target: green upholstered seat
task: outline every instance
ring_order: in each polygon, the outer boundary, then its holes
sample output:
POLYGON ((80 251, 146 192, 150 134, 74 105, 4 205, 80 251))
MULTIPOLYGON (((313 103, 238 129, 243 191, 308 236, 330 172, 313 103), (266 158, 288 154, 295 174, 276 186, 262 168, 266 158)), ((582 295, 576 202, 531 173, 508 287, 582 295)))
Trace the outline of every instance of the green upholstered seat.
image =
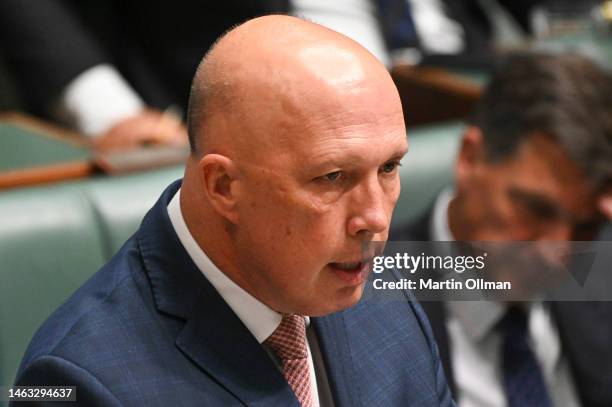
POLYGON ((96 218, 86 196, 76 188, 64 185, 7 192, 0 194, 0 371, 2 375, 2 383, 11 383, 19 362, 31 337, 41 322, 106 261, 96 218))
POLYGON ((408 130, 409 152, 402 161, 400 171, 402 191, 393 215, 392 224, 397 225, 414 220, 424 212, 431 204, 439 191, 453 183, 453 169, 463 127, 462 123, 454 122, 441 125, 434 125, 408 130))
POLYGON ((9 123, 0 123, 0 136, 2 137, 0 143, 0 171, 23 169, 34 167, 42 167, 60 163, 81 161, 84 162, 90 159, 91 151, 85 146, 80 146, 71 144, 52 137, 42 137, 37 133, 9 123))
POLYGON ((83 190, 89 198, 101 222, 101 230, 105 244, 105 255, 110 258, 138 228, 147 210, 151 208, 163 191, 163 189, 173 181, 182 177, 184 169, 182 165, 148 172, 111 178, 102 177, 83 184, 83 190))

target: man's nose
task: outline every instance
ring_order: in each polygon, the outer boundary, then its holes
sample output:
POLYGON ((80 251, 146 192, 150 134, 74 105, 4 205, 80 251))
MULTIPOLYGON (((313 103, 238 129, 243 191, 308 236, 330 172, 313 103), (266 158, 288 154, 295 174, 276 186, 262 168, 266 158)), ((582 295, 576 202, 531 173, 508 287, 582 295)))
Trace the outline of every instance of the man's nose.
POLYGON ((389 222, 389 215, 386 203, 387 197, 377 177, 360 185, 354 190, 354 194, 349 211, 351 214, 347 226, 349 235, 354 236, 375 234, 383 232, 388 228, 389 222))

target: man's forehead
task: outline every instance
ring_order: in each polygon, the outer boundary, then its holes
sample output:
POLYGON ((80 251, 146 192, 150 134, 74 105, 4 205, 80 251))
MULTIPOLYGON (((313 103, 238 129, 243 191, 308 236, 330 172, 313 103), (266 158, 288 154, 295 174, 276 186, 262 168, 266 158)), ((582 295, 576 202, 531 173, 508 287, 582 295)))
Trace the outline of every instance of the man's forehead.
POLYGON ((524 179, 542 188, 555 186, 559 188, 587 185, 587 179, 577 164, 564 149, 559 142, 552 137, 544 134, 533 134, 521 142, 516 150, 500 160, 498 165, 494 162, 499 168, 518 179, 524 179))
POLYGON ((405 132, 400 131, 375 138, 381 141, 375 143, 367 137, 333 139, 329 138, 317 143, 303 143, 304 148, 281 148, 269 151, 264 155, 250 158, 244 161, 245 167, 258 168, 261 173, 276 174, 285 177, 295 177, 299 178, 320 176, 330 171, 365 171, 382 165, 389 160, 400 160, 407 153, 408 144, 405 132))
POLYGON ((377 165, 381 162, 395 157, 399 158, 407 152, 407 140, 405 131, 402 127, 390 130, 380 130, 384 133, 378 133, 366 130, 349 135, 331 134, 304 141, 301 148, 295 151, 302 151, 302 157, 312 163, 336 165, 341 166, 372 162, 377 165))
POLYGON ((367 74, 366 67, 363 62, 363 58, 353 51, 331 42, 330 43, 316 44, 306 47, 298 52, 297 59, 303 68, 310 71, 312 76, 331 86, 349 86, 364 80, 367 74))
POLYGON ((280 151, 309 151, 332 148, 349 148, 351 144, 364 140, 370 143, 389 143, 398 138, 405 139, 405 127, 400 102, 393 95, 369 98, 367 103, 361 97, 339 93, 333 94, 323 92, 318 96, 303 100, 281 96, 275 99, 271 97, 264 97, 259 107, 248 111, 243 117, 247 121, 237 121, 237 125, 245 129, 242 132, 251 149, 264 149, 274 154, 280 151))

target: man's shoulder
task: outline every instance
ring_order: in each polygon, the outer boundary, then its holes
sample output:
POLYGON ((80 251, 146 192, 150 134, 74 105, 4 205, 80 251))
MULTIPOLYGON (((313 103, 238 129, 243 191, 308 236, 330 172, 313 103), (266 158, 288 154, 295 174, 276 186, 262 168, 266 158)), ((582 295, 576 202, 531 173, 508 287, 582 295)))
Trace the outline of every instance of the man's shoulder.
MULTIPOLYGON (((427 318, 419 302, 413 292, 407 289, 403 290, 375 290, 369 280, 364 293, 364 298, 355 306, 343 312, 347 318, 363 328, 375 325, 379 328, 384 326, 388 332, 395 331, 409 336, 414 335, 422 336, 425 341, 426 347, 431 348, 432 344, 431 332, 427 318)), ((398 280, 402 277, 395 271, 392 278, 398 280)), ((380 330, 372 330, 376 332, 380 330)))
POLYGON ((143 291, 146 276, 143 271, 135 239, 131 238, 113 258, 88 280, 46 320, 33 337, 20 368, 20 372, 38 358, 53 355, 77 361, 91 359, 91 352, 95 350, 96 354, 103 353, 111 347, 115 349, 123 344, 119 339, 134 328, 134 318, 139 318, 147 314, 146 295, 143 291))
POLYGON ((204 405, 234 405, 238 402, 227 390, 208 375, 177 345, 177 338, 184 334, 185 320, 180 316, 164 311, 160 305, 163 301, 154 289, 164 285, 165 293, 184 298, 188 294, 174 286, 166 285, 162 272, 172 273, 177 270, 170 266, 152 274, 154 255, 167 256, 172 250, 163 251, 164 238, 145 233, 152 229, 142 229, 100 270, 94 275, 51 315, 34 336, 23 360, 16 381, 17 386, 69 385, 78 387, 78 405, 96 406, 117 405, 191 405, 196 398, 204 405), (143 242, 161 240, 155 252, 143 242))
POLYGON ((387 405, 451 405, 450 396, 441 366, 437 346, 428 321, 419 303, 410 291, 405 290, 383 293, 376 293, 366 289, 362 300, 355 306, 325 318, 328 327, 342 327, 319 330, 324 346, 331 347, 329 337, 333 338, 339 354, 348 350, 352 365, 356 372, 352 377, 354 387, 361 389, 362 402, 366 405, 379 403, 387 405), (409 393, 405 392, 406 385, 412 389, 409 393), (372 374, 376 375, 376 380, 372 379, 372 374))

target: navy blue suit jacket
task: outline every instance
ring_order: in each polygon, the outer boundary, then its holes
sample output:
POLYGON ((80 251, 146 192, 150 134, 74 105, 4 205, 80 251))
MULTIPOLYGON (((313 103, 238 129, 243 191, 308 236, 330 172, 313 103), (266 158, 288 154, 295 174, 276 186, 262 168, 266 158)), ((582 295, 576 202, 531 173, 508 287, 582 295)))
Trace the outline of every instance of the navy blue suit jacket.
MULTIPOLYGON (((167 213, 167 205, 181 184, 177 182, 168 188, 146 216, 140 228, 116 255, 45 322, 33 339, 22 362, 17 378, 17 385, 77 385, 77 404, 89 406, 235 406, 298 406, 298 402, 287 383, 269 356, 193 263, 175 234, 167 213)), ((321 348, 330 386, 336 406, 446 406, 453 405, 431 330, 423 312, 410 294, 405 293, 400 301, 364 300, 347 310, 312 320, 321 348)))

